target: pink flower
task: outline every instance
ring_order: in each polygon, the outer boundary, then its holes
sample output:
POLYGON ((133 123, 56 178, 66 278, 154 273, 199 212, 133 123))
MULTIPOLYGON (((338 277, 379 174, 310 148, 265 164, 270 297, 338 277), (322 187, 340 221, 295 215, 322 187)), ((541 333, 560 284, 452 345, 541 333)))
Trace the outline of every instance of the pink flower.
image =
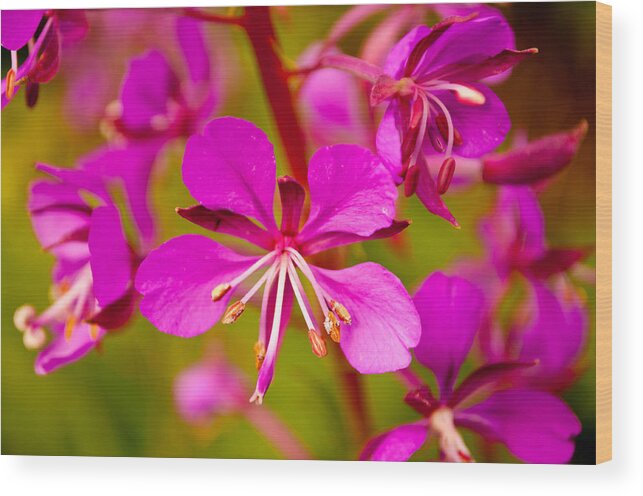
POLYGON ((393 220, 397 192, 388 172, 373 154, 359 146, 339 145, 320 149, 311 159, 308 174, 311 202, 307 222, 299 228, 306 195, 303 188, 290 177, 276 178, 276 166, 273 147, 264 133, 249 122, 233 118, 211 120, 202 134, 189 138, 183 162, 183 180, 200 205, 177 211, 185 218, 207 229, 241 238, 266 251, 264 256, 241 255, 208 238, 191 234, 174 238, 150 253, 141 266, 136 277, 136 288, 144 295, 140 311, 162 331, 184 337, 191 337, 205 332, 223 317, 223 323, 231 323, 238 319, 254 294, 264 287, 259 334, 256 347, 259 375, 252 401, 260 403, 272 380, 279 347, 295 299, 306 322, 313 352, 318 356, 326 355, 325 333, 340 345, 349 362, 361 373, 379 373, 407 367, 411 359, 409 349, 417 344, 420 330, 418 316, 404 287, 396 277, 380 265, 366 263, 342 270, 328 270, 312 266, 305 257, 334 247, 394 235, 409 224, 393 220), (300 273, 310 283, 323 317, 321 324, 315 319, 301 282, 300 273), (277 227, 273 210, 275 183, 279 186, 282 209, 281 227, 277 227), (241 295, 226 311, 226 307, 235 292, 241 295), (241 290, 257 274, 261 274, 247 289, 241 290))
POLYGON ((528 463, 567 463, 575 452, 573 438, 580 433, 581 425, 574 413, 564 402, 552 394, 526 387, 515 376, 537 364, 532 361, 508 361, 485 364, 474 371, 456 385, 460 369, 472 346, 476 333, 482 324, 484 309, 484 297, 482 292, 465 279, 435 273, 428 277, 413 298, 422 321, 422 337, 415 351, 417 360, 432 371, 436 378, 439 390, 437 395, 408 371, 413 387, 404 400, 424 417, 420 421, 399 426, 371 440, 364 449, 361 458, 384 461, 406 461, 430 438, 437 439, 442 460, 452 462, 472 462, 473 458, 460 433, 461 428, 472 430, 490 441, 503 443, 518 458, 528 463))

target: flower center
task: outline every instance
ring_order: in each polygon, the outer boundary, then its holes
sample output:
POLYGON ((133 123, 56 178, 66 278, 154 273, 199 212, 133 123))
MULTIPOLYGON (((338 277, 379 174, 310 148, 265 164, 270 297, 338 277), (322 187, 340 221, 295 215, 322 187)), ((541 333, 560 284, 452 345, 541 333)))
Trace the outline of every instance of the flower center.
MULTIPOLYGON (((71 340, 76 325, 91 318, 98 309, 98 304, 93 295, 92 287, 93 281, 89 264, 87 264, 76 276, 70 285, 65 280, 55 288, 57 292, 56 298, 53 304, 38 316, 33 307, 28 305, 18 308, 14 314, 14 323, 17 329, 24 333, 23 340, 26 347, 30 349, 37 349, 43 346, 46 338, 43 328, 49 326, 60 323, 64 323, 64 336, 67 341, 71 340)), ((89 332, 93 340, 98 339, 98 325, 90 324, 89 332)))
MULTIPOLYGON (((241 316, 249 300, 263 287, 262 320, 267 314, 270 296, 273 285, 277 280, 277 289, 274 304, 273 322, 268 336, 265 326, 261 326, 258 340, 255 346, 257 370, 274 360, 279 339, 283 299, 286 277, 290 283, 295 298, 308 329, 308 335, 313 353, 320 358, 327 354, 324 334, 320 331, 322 327, 333 342, 339 343, 341 338, 341 324, 352 325, 352 318, 346 307, 331 296, 319 283, 312 269, 298 250, 285 239, 279 246, 258 260, 244 272, 232 280, 216 286, 212 291, 212 300, 216 302, 223 298, 227 293, 234 290, 254 274, 264 269, 263 273, 243 296, 228 307, 222 319, 223 324, 232 324, 241 316), (312 305, 305 292, 300 274, 308 281, 323 316, 322 326, 318 325, 312 313, 312 305)), ((255 394, 251 401, 261 402, 262 397, 255 394)))

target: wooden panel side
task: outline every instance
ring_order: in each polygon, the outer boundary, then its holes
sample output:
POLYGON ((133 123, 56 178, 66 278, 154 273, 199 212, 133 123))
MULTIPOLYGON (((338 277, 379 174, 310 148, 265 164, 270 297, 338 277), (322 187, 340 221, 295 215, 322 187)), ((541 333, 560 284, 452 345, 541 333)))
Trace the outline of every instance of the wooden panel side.
POLYGON ((612 27, 611 6, 596 2, 596 181, 596 365, 597 369, 596 400, 597 417, 596 422, 596 462, 601 463, 612 459, 612 454, 612 264, 612 147, 612 70, 612 27))

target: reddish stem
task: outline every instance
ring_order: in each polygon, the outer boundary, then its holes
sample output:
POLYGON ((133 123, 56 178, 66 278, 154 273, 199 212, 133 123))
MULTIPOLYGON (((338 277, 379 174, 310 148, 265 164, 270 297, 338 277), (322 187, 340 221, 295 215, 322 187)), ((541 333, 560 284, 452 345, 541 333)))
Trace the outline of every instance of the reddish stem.
POLYGON ((243 25, 252 45, 267 97, 294 177, 302 184, 307 184, 306 141, 296 113, 292 95, 288 86, 288 73, 275 49, 277 40, 268 7, 246 7, 243 25))

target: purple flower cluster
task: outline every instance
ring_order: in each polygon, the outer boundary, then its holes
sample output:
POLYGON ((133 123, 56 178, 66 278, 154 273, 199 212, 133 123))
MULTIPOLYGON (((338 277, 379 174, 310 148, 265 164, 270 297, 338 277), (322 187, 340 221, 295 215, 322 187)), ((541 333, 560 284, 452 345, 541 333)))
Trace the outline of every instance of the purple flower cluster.
POLYGON ((259 7, 235 18, 190 8, 169 12, 123 11, 85 14, 81 11, 3 11, 2 47, 10 51, 12 64, 2 83, 3 108, 24 85, 28 107, 36 104, 39 85, 53 79, 67 48, 83 61, 83 40, 96 24, 149 22, 158 28, 164 41, 132 56, 117 91, 109 95, 113 80, 90 65, 86 75, 78 67, 71 86, 92 80, 100 91, 88 96, 86 122, 100 108, 102 117, 93 121, 107 140, 68 169, 38 164, 47 178, 32 183, 28 208, 38 241, 56 260, 52 278, 53 303, 40 313, 27 304, 16 310, 14 319, 28 349, 39 349, 35 372, 43 375, 83 357, 114 331, 125 327, 137 310, 161 332, 188 339, 239 320, 249 304, 260 309, 254 356, 257 376, 253 391, 245 377, 218 348, 177 378, 175 390, 178 411, 186 421, 200 425, 229 412, 243 414, 290 459, 312 456, 267 407, 257 410, 247 402, 261 404, 275 376, 280 350, 294 312, 299 314, 314 357, 340 352, 356 374, 394 373, 408 389, 390 407, 413 408, 421 418, 374 437, 364 445, 360 459, 403 461, 435 438, 440 460, 466 463, 475 460, 460 431, 473 430, 487 443, 503 443, 516 458, 531 463, 567 463, 582 424, 559 394, 578 377, 588 329, 588 310, 575 280, 592 281, 591 270, 582 263, 590 251, 583 247, 550 247, 545 238, 545 219, 537 196, 574 158, 589 127, 584 120, 575 128, 530 141, 514 130, 513 148, 501 148, 512 128, 508 110, 491 86, 507 81, 515 65, 536 56, 538 49, 517 50, 513 29, 499 11, 489 6, 362 6, 347 10, 328 35, 301 55, 297 71, 282 66, 270 20, 256 32, 259 7), (441 272, 418 274, 419 288, 411 296, 402 281, 384 266, 370 261, 349 266, 340 248, 372 240, 398 240, 412 230, 410 220, 399 220, 398 186, 406 196, 416 195, 428 212, 460 227, 442 196, 477 183, 496 189, 496 207, 479 222, 482 258, 456 260, 441 272), (292 175, 278 176, 274 145, 257 125, 236 117, 214 117, 224 100, 218 72, 232 72, 236 57, 216 58, 206 29, 213 23, 243 28, 252 42, 292 175), (196 203, 175 213, 203 230, 235 238, 229 246, 200 234, 187 234, 163 241, 150 197, 154 178, 169 146, 183 148, 182 179, 196 203), (364 20, 385 11, 356 57, 342 53, 337 43, 364 20), (293 159, 307 144, 291 149, 284 129, 299 127, 315 150, 308 157, 304 175, 293 159), (432 27, 417 23, 428 14, 442 18, 432 27), (509 319, 504 311, 510 294, 522 294, 520 302, 512 301, 509 319), (460 373, 466 359, 479 365, 466 375, 460 373))

